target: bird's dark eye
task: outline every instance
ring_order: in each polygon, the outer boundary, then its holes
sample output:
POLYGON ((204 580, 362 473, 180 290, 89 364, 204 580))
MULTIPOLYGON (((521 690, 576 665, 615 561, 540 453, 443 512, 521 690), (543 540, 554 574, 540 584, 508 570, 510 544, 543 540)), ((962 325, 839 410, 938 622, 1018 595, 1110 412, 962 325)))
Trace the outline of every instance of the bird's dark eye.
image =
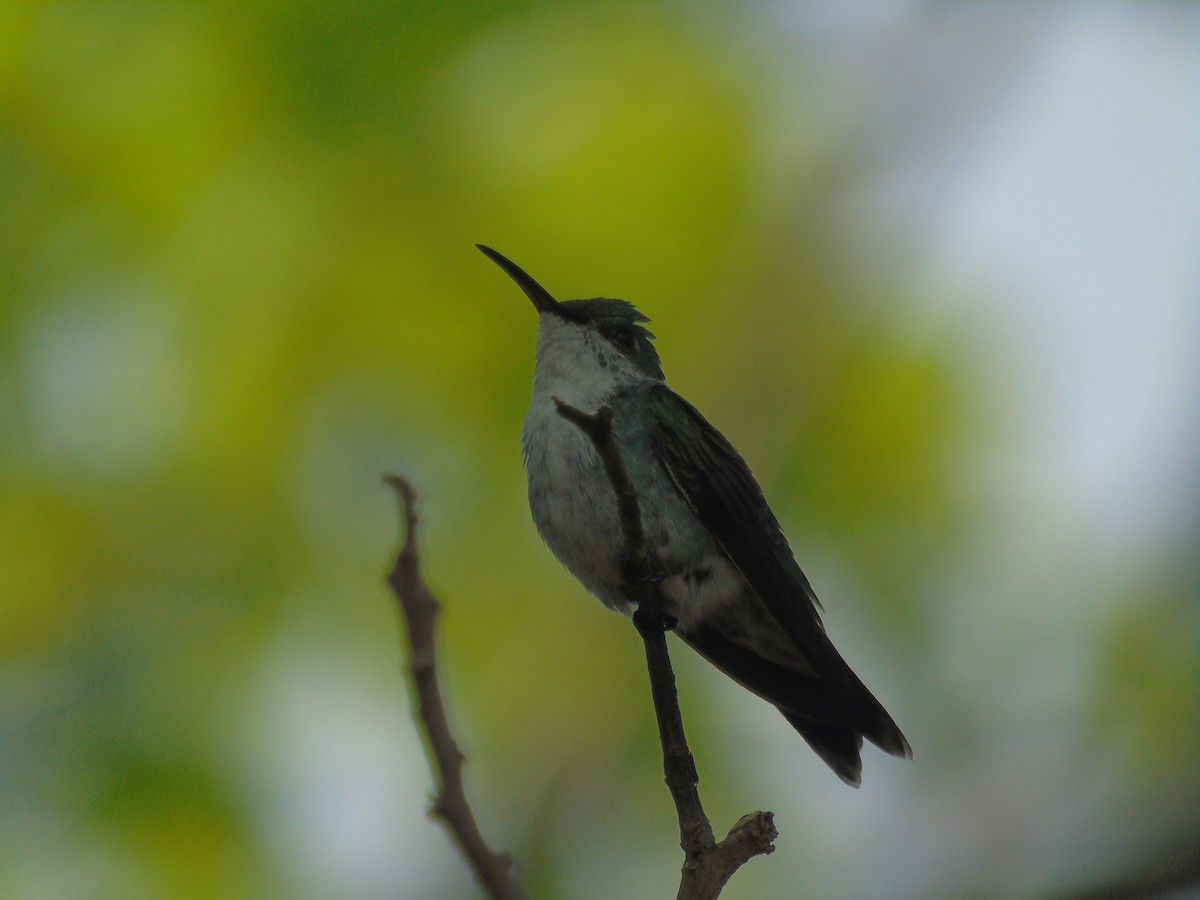
POLYGON ((626 328, 615 328, 608 331, 606 335, 610 341, 618 349, 625 353, 629 353, 633 352, 636 346, 636 337, 632 329, 626 328))

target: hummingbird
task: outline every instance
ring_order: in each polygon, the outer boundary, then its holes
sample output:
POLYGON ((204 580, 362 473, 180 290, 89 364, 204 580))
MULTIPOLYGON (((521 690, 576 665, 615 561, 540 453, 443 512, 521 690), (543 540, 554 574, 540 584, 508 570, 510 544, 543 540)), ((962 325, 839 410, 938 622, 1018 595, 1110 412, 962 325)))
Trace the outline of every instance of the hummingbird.
POLYGON ((532 396, 521 433, 530 509, 538 532, 556 557, 586 589, 609 608, 628 615, 634 612, 624 574, 625 546, 614 489, 591 439, 558 412, 559 402, 591 414, 606 404, 612 411, 612 434, 638 499, 646 545, 665 614, 678 638, 740 685, 774 705, 816 753, 847 785, 860 786, 864 737, 892 756, 911 758, 911 747, 889 714, 845 662, 828 637, 818 613, 819 603, 748 465, 728 440, 692 405, 668 387, 645 315, 624 299, 596 298, 558 301, 519 266, 482 243, 477 247, 515 281, 537 310, 538 326, 532 396))

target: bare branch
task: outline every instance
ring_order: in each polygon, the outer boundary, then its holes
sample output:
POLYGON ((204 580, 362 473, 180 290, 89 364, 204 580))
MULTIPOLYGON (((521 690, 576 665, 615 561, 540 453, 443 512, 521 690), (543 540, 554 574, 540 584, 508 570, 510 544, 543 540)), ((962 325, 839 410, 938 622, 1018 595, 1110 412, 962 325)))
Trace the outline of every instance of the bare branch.
POLYGON ((653 702, 662 745, 665 779, 676 808, 680 831, 680 844, 686 855, 677 900, 711 900, 718 897, 734 871, 754 856, 773 852, 776 835, 772 813, 759 811, 743 817, 720 843, 716 843, 710 823, 702 807, 698 789, 698 774, 684 734, 673 670, 670 663, 665 632, 674 625, 663 612, 657 577, 653 570, 643 532, 637 495, 612 436, 612 407, 602 406, 593 414, 587 414, 553 397, 558 413, 577 426, 592 440, 615 492, 625 545, 624 573, 629 598, 636 606, 634 621, 644 641, 653 702))
POLYGON ((384 475, 384 481, 396 490, 401 500, 406 538, 387 580, 396 596, 406 628, 409 656, 408 681, 415 702, 414 719, 424 738, 430 767, 438 790, 429 812, 440 820, 472 870, 479 885, 492 900, 524 900, 526 895, 513 873, 514 864, 510 856, 492 851, 481 834, 465 794, 462 775, 464 756, 451 731, 437 679, 435 633, 440 604, 422 580, 416 543, 415 491, 405 479, 397 475, 384 475))

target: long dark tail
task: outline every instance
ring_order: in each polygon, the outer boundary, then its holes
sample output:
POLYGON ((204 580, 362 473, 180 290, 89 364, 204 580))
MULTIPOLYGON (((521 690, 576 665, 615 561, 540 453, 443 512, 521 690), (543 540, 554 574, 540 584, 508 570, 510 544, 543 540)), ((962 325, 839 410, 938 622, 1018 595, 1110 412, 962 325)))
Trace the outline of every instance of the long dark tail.
POLYGON ((822 680, 771 661, 726 638, 714 629, 701 625, 688 631, 677 630, 678 636, 715 666, 744 687, 774 704, 812 748, 844 782, 857 788, 861 782, 861 753, 864 737, 891 755, 912 758, 911 748, 891 717, 851 672, 850 676, 866 697, 852 708, 839 699, 822 680))

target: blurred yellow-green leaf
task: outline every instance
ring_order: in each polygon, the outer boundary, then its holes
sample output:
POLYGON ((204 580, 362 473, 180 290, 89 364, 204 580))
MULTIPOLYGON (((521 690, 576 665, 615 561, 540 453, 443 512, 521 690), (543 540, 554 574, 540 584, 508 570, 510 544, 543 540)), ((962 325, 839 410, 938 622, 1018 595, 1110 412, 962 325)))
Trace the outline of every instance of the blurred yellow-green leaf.
POLYGON ((698 406, 747 456, 825 605, 828 631, 915 745, 911 764, 867 750, 863 790, 846 791, 777 714, 674 644, 683 708, 717 831, 755 807, 777 812, 779 851, 738 873, 725 897, 1043 897, 1143 874, 1187 855, 1200 835, 1195 376, 1197 21, 1187 4, 890 7, 747 4, 41 2, 0 6, 0 898, 472 897, 476 889, 446 840, 425 815, 431 785, 402 680, 397 617, 383 580, 400 526, 381 472, 401 471, 420 487, 425 574, 441 597, 444 689, 468 759, 468 786, 488 838, 515 853, 533 897, 669 896, 680 863, 637 636, 588 597, 540 545, 526 510, 518 435, 530 384, 536 323, 526 300, 472 245, 493 244, 560 296, 625 296, 651 316, 671 385, 698 406))

